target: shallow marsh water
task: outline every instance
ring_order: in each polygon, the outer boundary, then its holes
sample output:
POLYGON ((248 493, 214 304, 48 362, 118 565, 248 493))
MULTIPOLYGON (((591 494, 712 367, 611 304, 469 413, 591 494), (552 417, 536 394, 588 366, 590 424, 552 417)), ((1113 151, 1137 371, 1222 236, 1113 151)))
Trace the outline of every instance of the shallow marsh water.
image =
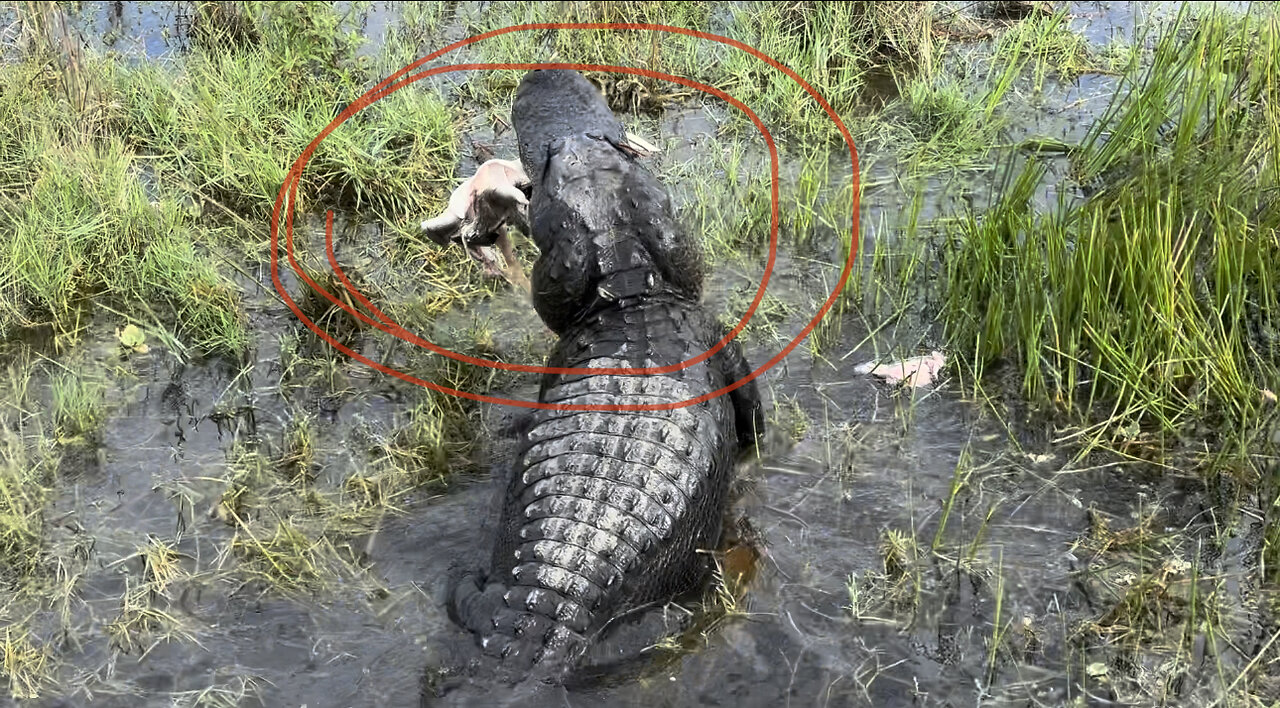
MULTIPOLYGON (((1038 428, 1013 407, 1004 421, 950 385, 912 396, 853 373, 855 365, 881 355, 910 355, 937 343, 936 307, 922 294, 893 327, 879 328, 874 309, 842 312, 838 336, 816 357, 806 344, 760 379, 771 423, 759 458, 743 465, 736 509, 763 539, 757 573, 736 613, 638 679, 579 691, 549 690, 534 697, 534 705, 1065 705, 1147 700, 1116 693, 1111 675, 1127 669, 1180 685, 1168 691, 1174 702, 1203 703, 1221 691, 1215 671, 1238 672, 1263 630, 1246 623, 1238 628, 1244 651, 1194 649, 1184 663, 1170 664, 1170 651, 1117 658, 1103 640, 1082 640, 1080 627, 1107 606, 1090 571, 1090 510, 1124 528, 1158 507, 1155 526, 1207 537, 1212 494, 1201 483, 1121 465, 1090 467, 1055 453, 1055 432, 1038 428), (884 543, 888 530, 914 540, 909 565, 896 575, 884 543)), ((84 538, 92 557, 58 655, 70 693, 39 700, 38 705, 414 706, 425 668, 471 640, 445 617, 440 592, 453 567, 489 553, 478 519, 488 516, 496 484, 486 470, 503 466, 505 409, 480 406, 476 469, 396 500, 395 511, 369 526, 353 550, 367 577, 349 576, 319 592, 276 593, 227 578, 229 527, 208 514, 225 488, 224 470, 241 445, 279 448, 295 415, 312 413, 318 487, 338 488, 366 459, 367 442, 401 426, 418 390, 349 362, 337 364, 343 395, 283 388, 287 342, 310 338, 274 295, 264 266, 242 279, 253 336, 250 363, 179 361, 162 347, 122 359, 109 318, 99 317, 83 354, 91 366, 112 373, 101 445, 65 461, 52 513, 65 543, 84 538), (169 539, 194 573, 167 612, 180 619, 186 636, 116 654, 104 632, 137 568, 136 550, 153 538, 169 539)), ((862 253, 907 242, 904 214, 920 199, 919 224, 988 201, 1002 174, 989 166, 904 184, 893 160, 872 150, 863 154, 862 253)), ((759 366, 800 330, 837 279, 843 254, 837 231, 820 229, 806 248, 783 247, 768 293, 784 305, 747 336, 749 359, 759 366)), ((1032 135, 1077 142, 1116 88, 1113 77, 1089 74, 1067 85, 1048 80, 1036 108, 1026 108, 1006 136, 1011 146, 1032 135)), ((537 364, 547 341, 532 311, 511 291, 498 289, 493 298, 439 318, 438 335, 487 317, 498 356, 537 364)), ((154 59, 171 50, 178 8, 169 4, 105 3, 84 29, 110 46, 154 59)), ((687 105, 641 123, 664 149, 657 169, 678 176, 685 162, 707 160, 718 113, 687 105)), ((706 302, 719 313, 732 311, 761 276, 763 253, 721 262, 709 280, 706 302)), ((1072 28, 1095 43, 1132 30, 1140 15, 1125 3, 1073 3, 1072 28)), ((379 229, 354 223, 339 229, 338 260, 378 281, 379 229)), ((1203 570, 1234 578, 1256 540, 1245 536, 1203 570)), ((468 138, 510 156, 513 138, 476 118, 468 138)), ((847 199, 849 166, 837 153, 821 200, 847 199)), ((375 2, 365 27, 375 40, 395 21, 396 9, 375 2)), ((505 376, 494 393, 534 398, 534 379, 505 376)), ((322 224, 309 218, 298 229, 311 253, 322 253, 322 224)), ((371 356, 403 351, 371 335, 361 343, 371 356)), ((1228 583, 1223 606, 1238 610, 1243 589, 1228 583)), ((784 150, 784 177, 797 174, 798 158, 784 150)), ((524 703, 498 692, 486 698, 499 706, 524 703)), ((297 296, 301 284, 282 267, 286 287, 297 296)), ((674 178, 677 202, 692 198, 674 178)), ((1180 545, 1169 552, 1185 558, 1196 550, 1180 545)), ((1058 199, 1051 179, 1043 203, 1058 199)))

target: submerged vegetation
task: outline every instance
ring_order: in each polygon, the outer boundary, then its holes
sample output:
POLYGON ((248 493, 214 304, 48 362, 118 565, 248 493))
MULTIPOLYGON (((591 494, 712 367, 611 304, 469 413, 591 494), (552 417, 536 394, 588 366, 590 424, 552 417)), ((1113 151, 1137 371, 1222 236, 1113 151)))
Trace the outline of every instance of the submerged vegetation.
MULTIPOLYGON (((178 705, 335 701, 332 684, 258 675, 273 659, 239 659, 265 621, 285 662, 325 663, 352 692, 380 689, 341 673, 343 663, 414 654, 382 674, 418 671, 416 654, 444 624, 433 595, 460 535, 477 531, 473 509, 447 505, 470 472, 500 466, 518 417, 373 373, 302 326, 273 290, 267 223, 294 159, 357 97, 403 65, 457 38, 524 22, 652 22, 719 34, 761 49, 813 84, 853 133, 861 158, 859 258, 843 290, 836 281, 850 249, 851 162, 835 123, 799 85, 747 53, 721 44, 637 30, 543 30, 506 34, 460 50, 450 61, 558 61, 632 65, 680 75, 738 96, 763 119, 779 149, 779 244, 771 285, 741 337, 758 366, 796 335, 832 291, 840 297, 806 345, 768 374, 770 440, 743 485, 766 491, 713 559, 717 573, 684 637, 658 639, 656 647, 710 655, 754 631, 829 629, 829 662, 845 673, 806 678, 799 659, 776 684, 871 703, 877 675, 934 695, 1001 702, 1262 705, 1274 701, 1279 545, 1280 217, 1280 18, 1268 8, 1237 14, 1202 8, 1140 17, 1134 35, 1102 44, 1079 18, 1049 4, 577 2, 415 3, 389 11, 368 3, 159 3, 167 50, 138 58, 91 30, 134 4, 17 3, 1 7, 0 146, 0 686, 14 700, 163 697, 178 705), (850 373, 858 359, 946 348, 952 385, 913 395, 891 394, 850 373), (1054 508, 1050 523, 1024 520, 1036 505, 1054 508), (911 673, 924 658, 941 667, 932 680, 911 673), (904 632, 920 656, 880 662, 905 647, 904 632), (179 671, 199 649, 211 663, 179 671)), ((485 71, 426 78, 358 112, 320 144, 299 182, 295 241, 309 289, 281 257, 280 279, 301 311, 349 349, 464 392, 532 395, 535 378, 468 365, 389 338, 328 265, 322 215, 335 211, 334 257, 363 295, 407 329, 471 357, 539 363, 552 340, 515 296, 483 277, 461 252, 423 244, 412 225, 438 209, 461 173, 515 150, 508 112, 519 71, 485 71)), ((652 162, 713 265, 706 301, 732 327, 756 295, 772 222, 766 142, 742 112, 688 87, 648 77, 590 72, 629 128, 662 147, 652 162)))

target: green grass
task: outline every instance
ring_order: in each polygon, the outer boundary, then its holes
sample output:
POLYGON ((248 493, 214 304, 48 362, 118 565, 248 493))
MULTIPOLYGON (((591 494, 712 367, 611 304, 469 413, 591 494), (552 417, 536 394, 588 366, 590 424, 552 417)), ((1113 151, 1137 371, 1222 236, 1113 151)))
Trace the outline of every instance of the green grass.
POLYGON ((664 182, 673 186, 673 203, 682 222, 690 235, 701 239, 703 248, 709 258, 717 262, 757 260, 768 243, 771 207, 768 162, 757 154, 748 156, 742 141, 727 140, 714 142, 707 165, 701 161, 669 166, 661 172, 664 182))
POLYGON ((998 205, 983 215, 971 214, 950 231, 947 248, 947 299, 945 317, 950 344, 976 381, 997 360, 1016 364, 1024 396, 1084 424, 1106 423, 1089 433, 1100 439, 1136 438, 1143 432, 1163 436, 1204 427, 1223 432, 1217 443, 1243 456, 1258 427, 1262 388, 1275 387, 1278 344, 1273 334, 1280 269, 1273 193, 1280 122, 1273 103, 1280 85, 1280 26, 1275 19, 1236 19, 1214 15, 1176 25, 1160 40, 1150 69, 1119 93, 1106 115, 1094 125, 1075 164, 1080 181, 1101 187, 1085 200, 1038 213, 1034 200, 1045 170, 1034 160, 1012 173, 998 205))
POLYGON ((13 699, 38 697, 49 683, 56 660, 43 638, 35 632, 31 618, 32 608, 42 602, 53 608, 67 590, 65 561, 51 539, 47 512, 55 497, 55 487, 62 448, 53 436, 46 434, 48 419, 42 417, 34 369, 27 361, 13 361, 4 370, 4 378, 0 382, 0 580, 4 601, 0 603, 0 624, 5 628, 0 635, 0 681, 4 691, 13 699))
MULTIPOLYGON (((1059 10, 1051 14, 1034 13, 1024 20, 1015 24, 998 38, 995 50, 996 56, 1025 56, 1031 68, 1031 89, 1038 93, 1043 89, 1045 79, 1051 75, 1063 80, 1071 80, 1085 72, 1097 70, 1102 64, 1085 38, 1071 31, 1067 26, 1068 17, 1065 10, 1059 10)), ((1122 51, 1116 56, 1124 56, 1122 51)))
POLYGON ((195 242, 201 232, 189 207, 170 193, 153 202, 142 183, 143 163, 118 139, 110 138, 73 145, 59 144, 47 133, 27 137, 45 141, 28 193, 15 201, 0 202, 0 223, 9 232, 0 249, 0 336, 12 336, 17 329, 45 325, 74 342, 87 324, 85 308, 90 299, 127 304, 132 311, 147 313, 146 303, 158 300, 171 305, 182 330, 207 352, 239 353, 247 341, 238 315, 239 295, 205 255, 199 254, 195 242))
POLYGON ((402 504, 405 496, 424 487, 439 488, 450 483, 456 474, 465 467, 460 463, 475 444, 467 436, 468 414, 456 399, 434 392, 409 411, 406 420, 387 435, 374 436, 369 447, 372 462, 367 469, 349 476, 344 484, 347 495, 360 508, 371 510, 397 508, 402 504))
MULTIPOLYGON (((791 68, 823 94, 839 114, 847 118, 859 102, 867 71, 881 62, 905 65, 932 61, 931 12, 925 3, 853 2, 744 3, 727 9, 690 2, 649 2, 627 3, 583 2, 553 4, 520 2, 495 6, 482 18, 468 18, 467 31, 477 33, 513 24, 543 22, 637 22, 674 25, 732 37, 762 51, 791 68)), ((724 45, 685 36, 642 31, 558 30, 507 34, 483 41, 476 50, 485 61, 528 62, 560 61, 638 66, 686 77, 726 91, 749 103, 779 139, 838 141, 837 128, 818 104, 796 82, 746 52, 724 45)), ((641 77, 594 75, 615 110, 648 112, 698 92, 680 86, 641 77)), ((467 99, 488 105, 505 105, 519 80, 519 73, 494 71, 477 76, 469 81, 467 99)), ((731 108, 726 128, 741 136, 756 132, 746 116, 731 108)))
POLYGON ((3 560, 5 570, 0 574, 12 581, 34 573, 40 560, 40 553, 43 543, 43 513, 51 491, 50 487, 58 461, 58 453, 50 438, 43 437, 36 431, 23 433, 6 430, 0 436, 0 556, 3 560))
MULTIPOLYGON (((868 70, 883 61, 905 66, 930 65, 936 52, 931 35, 932 11, 923 3, 852 2, 848 3, 795 2, 748 4, 734 10, 730 35, 776 59, 813 85, 842 117, 846 117, 858 103, 868 70)), ((835 125, 818 104, 794 81, 743 51, 727 50, 717 68, 716 85, 745 100, 783 139, 832 141, 840 138, 835 125)), ((750 126, 736 111, 732 114, 737 126, 746 129, 750 126)))
POLYGON ((59 439, 87 438, 91 439, 96 437, 100 427, 104 422, 106 413, 103 402, 104 385, 87 374, 80 372, 60 372, 53 377, 52 388, 53 415, 59 439))
MULTIPOLYGON (((291 165, 309 143, 352 101, 373 85, 374 77, 353 59, 354 40, 332 40, 335 49, 315 38, 298 47, 282 18, 269 8, 260 19, 264 38, 260 46, 198 50, 176 66, 150 65, 125 72, 120 81, 120 95, 131 140, 173 178, 230 208, 246 211, 260 218, 268 216, 291 165)), ((432 207, 446 193, 456 161, 456 143, 450 115, 437 96, 416 84, 374 104, 329 135, 318 148, 302 177, 297 210, 309 210, 320 204, 372 211, 392 220, 405 220, 432 207)), ((313 7, 301 15, 317 22, 333 13, 313 7)))
MULTIPOLYGON (((373 85, 368 63, 353 56, 358 41, 331 10, 295 2, 247 8, 244 15, 256 30, 253 42, 206 37, 186 58, 131 66, 84 51, 67 60, 48 50, 0 67, 0 225, 10 236, 0 242, 0 339, 34 327, 51 328, 60 347, 78 342, 93 312, 88 303, 100 303, 138 323, 175 332, 200 353, 240 356, 248 346, 239 293, 226 276, 224 262, 237 260, 257 248, 241 241, 246 234, 222 226, 230 213, 240 229, 267 216, 292 161, 345 104, 373 85), (71 103, 66 87, 73 80, 94 87, 89 99, 71 103), (75 67, 74 75, 45 72, 41 63, 75 67)), ((386 98, 333 133, 317 150, 298 193, 300 211, 322 205, 371 211, 394 223, 411 221, 437 206, 451 180, 457 154, 451 115, 436 95, 417 85, 386 98)))

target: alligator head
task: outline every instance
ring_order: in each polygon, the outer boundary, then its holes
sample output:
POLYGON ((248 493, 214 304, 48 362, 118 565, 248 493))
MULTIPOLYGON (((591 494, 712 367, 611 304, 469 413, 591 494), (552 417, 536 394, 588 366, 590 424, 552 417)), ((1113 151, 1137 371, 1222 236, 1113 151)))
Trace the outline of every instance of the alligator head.
POLYGON ((512 112, 521 161, 532 185, 529 213, 532 236, 542 254, 533 269, 532 300, 536 310, 550 328, 559 332, 601 307, 662 293, 695 301, 700 297, 703 268, 701 250, 677 223, 666 187, 635 160, 639 151, 597 89, 577 72, 565 70, 533 70, 526 74, 518 89, 512 112))

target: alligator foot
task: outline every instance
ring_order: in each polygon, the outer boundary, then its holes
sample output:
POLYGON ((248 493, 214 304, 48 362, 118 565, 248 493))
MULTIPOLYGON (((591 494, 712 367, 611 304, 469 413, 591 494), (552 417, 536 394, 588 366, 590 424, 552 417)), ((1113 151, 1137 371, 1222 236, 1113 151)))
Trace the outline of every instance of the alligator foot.
POLYGON ((570 675, 566 676, 565 685, 574 690, 590 689, 604 683, 640 679, 675 656, 684 634, 692 627, 695 615, 691 610, 672 604, 644 608, 616 621, 593 639, 570 675))

